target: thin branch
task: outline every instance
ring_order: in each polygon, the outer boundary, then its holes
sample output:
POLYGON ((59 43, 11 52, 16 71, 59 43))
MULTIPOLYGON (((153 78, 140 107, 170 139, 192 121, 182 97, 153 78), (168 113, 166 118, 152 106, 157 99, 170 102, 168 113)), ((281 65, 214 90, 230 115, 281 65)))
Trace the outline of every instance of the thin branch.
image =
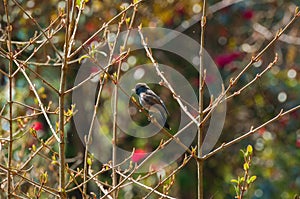
POLYGON ((35 19, 15 0, 12 0, 22 11, 38 28, 43 34, 48 41, 49 43, 61 59, 62 61, 63 59, 63 58, 61 54, 60 53, 60 52, 55 46, 51 40, 43 29, 35 19))
MULTIPOLYGON (((38 42, 36 42, 38 38, 42 36, 43 35, 42 31, 39 35, 35 36, 32 38, 30 38, 28 42, 25 42, 21 43, 26 45, 20 50, 16 53, 14 55, 15 60, 19 54, 20 55, 23 51, 24 51, 31 45, 35 43, 37 44, 41 43, 42 46, 44 44, 49 40, 45 39, 38 42)), ((51 27, 60 19, 61 19, 62 15, 60 15, 50 23, 48 27, 44 30, 45 32, 50 30, 51 27)), ((55 34, 55 30, 53 34, 50 35, 54 35, 55 34)))
MULTIPOLYGON (((82 182, 81 184, 67 190, 66 189, 67 194, 69 192, 71 192, 81 187, 85 184, 86 184, 90 181, 94 179, 93 178, 97 177, 99 175, 109 171, 113 168, 111 167, 107 168, 106 165, 104 165, 101 170, 97 172, 91 176, 87 180, 82 182)), ((132 158, 133 152, 130 156, 123 161, 114 167, 118 167, 122 165, 126 162, 132 158)), ((105 186, 110 187, 112 187, 109 184, 105 183, 105 186)))
POLYGON ((42 111, 46 121, 49 126, 51 131, 53 135, 59 144, 61 142, 60 138, 57 136, 55 131, 51 123, 46 111, 42 102, 40 98, 34 85, 26 73, 24 68, 16 61, 14 59, 14 62, 20 69, 23 75, 29 84, 37 100, 38 100, 39 106, 41 108, 41 112, 42 111))
POLYGON ((149 197, 150 197, 150 195, 155 191, 153 190, 157 190, 160 186, 170 178, 177 173, 191 160, 193 156, 190 155, 189 157, 185 157, 182 164, 180 165, 174 170, 166 177, 157 184, 147 195, 142 198, 145 199, 149 197))
MULTIPOLYGON (((132 175, 125 176, 127 175, 125 175, 119 171, 117 171, 120 176, 124 177, 124 180, 122 181, 125 181, 125 179, 131 181, 136 184, 148 190, 149 190, 154 193, 164 198, 172 199, 176 199, 176 198, 169 196, 158 191, 151 187, 139 182, 140 181, 135 180, 134 178, 130 177, 132 175)), ((101 198, 101 199, 105 197, 104 196, 102 197, 101 198)))
MULTIPOLYGON (((149 114, 142 108, 140 106, 136 101, 131 98, 131 97, 132 96, 125 92, 125 90, 118 84, 116 84, 116 82, 113 76, 106 71, 99 63, 96 59, 90 56, 91 59, 102 71, 95 72, 97 73, 93 75, 93 76, 100 73, 101 72, 105 73, 110 80, 129 98, 134 104, 142 110, 145 115, 145 116, 149 117, 149 114)), ((178 137, 174 136, 168 132, 165 128, 162 128, 163 133, 169 137, 170 138, 174 139, 174 141, 175 141, 189 153, 195 157, 196 158, 198 158, 189 148, 182 143, 178 137)), ((123 60, 128 54, 128 52, 120 55, 118 59, 113 60, 114 62, 118 62, 123 60)), ((157 127, 161 127, 162 126, 155 122, 154 123, 157 127)), ((81 86, 82 85, 81 83, 74 87, 72 88, 74 89, 78 87, 76 86, 81 86)), ((84 80, 86 83, 91 76, 84 80)), ((177 96, 178 99, 180 99, 180 96, 177 96)), ((184 128, 179 132, 182 132, 184 128)), ((197 118, 194 119, 197 121, 197 118)), ((108 66, 111 65, 110 63, 108 66)), ((193 120, 192 123, 194 122, 193 120)), ((173 140, 168 140, 171 141, 173 140)), ((68 91, 70 91, 69 89, 68 91)), ((190 123, 189 125, 191 125, 190 123)))
POLYGON ((25 67, 28 69, 33 73, 44 83, 57 94, 59 94, 59 92, 55 87, 50 84, 52 83, 50 83, 45 79, 38 73, 29 67, 25 67))
POLYGON ((8 37, 7 48, 8 46, 9 66, 9 70, 8 74, 9 82, 9 95, 8 99, 9 111, 9 137, 8 156, 8 160, 7 165, 8 163, 7 178, 7 182, 8 180, 7 187, 7 195, 9 199, 12 197, 11 193, 13 178, 11 175, 12 160, 13 152, 13 102, 13 79, 12 75, 13 71, 13 54, 12 50, 11 37, 12 27, 10 23, 10 19, 7 2, 8 1, 4 0, 4 4, 5 12, 7 20, 7 25, 6 29, 8 37))
MULTIPOLYGON (((199 120, 198 118, 199 123, 201 123, 203 119, 203 113, 204 101, 203 103, 204 97, 204 74, 204 45, 206 21, 206 0, 203 0, 202 11, 202 15, 200 23, 200 30, 201 28, 200 37, 200 41, 199 62, 200 60, 199 67, 199 120)), ((199 199, 203 199, 204 195, 203 190, 204 179, 203 178, 203 166, 204 162, 198 160, 197 163, 197 179, 198 183, 197 190, 197 198, 199 199)), ((202 155, 202 145, 204 136, 203 125, 199 125, 198 128, 198 135, 197 146, 198 152, 197 154, 200 158, 202 155)))
POLYGON ((101 32, 107 28, 109 24, 110 24, 125 13, 130 9, 138 5, 143 1, 145 0, 140 0, 136 2, 131 4, 125 8, 125 9, 120 12, 107 22, 103 24, 101 28, 99 29, 90 37, 77 48, 70 56, 70 58, 74 56, 88 43, 94 38, 101 32))
MULTIPOLYGON (((23 170, 30 162, 44 147, 48 146, 48 147, 52 145, 50 144, 53 144, 54 135, 53 135, 49 137, 40 147, 35 150, 37 151, 33 151, 35 152, 31 154, 28 158, 19 168, 19 170, 23 170)), ((66 125, 71 119, 71 117, 69 117, 65 122, 66 125)))
MULTIPOLYGON (((117 85, 119 80, 121 64, 122 63, 120 60, 119 62, 115 79, 116 85, 115 83, 114 90, 113 109, 113 127, 112 146, 112 187, 116 187, 118 179, 117 178, 117 171, 116 173, 117 168, 115 166, 117 163, 117 124, 118 110, 117 112, 118 106, 118 90, 117 85)), ((114 51, 119 35, 123 22, 124 24, 125 18, 125 13, 122 17, 120 22, 119 23, 118 28, 113 46, 112 50, 111 48, 110 59, 110 63, 114 52, 114 51)), ((118 198, 118 190, 117 190, 112 193, 113 198, 116 199, 118 198)), ((121 50, 120 53, 124 52, 123 51, 123 49, 119 49, 121 50)))
MULTIPOLYGON (((62 67, 63 63, 62 63, 58 60, 57 62, 53 63, 48 63, 52 60, 51 59, 49 56, 48 59, 46 62, 32 62, 34 61, 30 62, 28 60, 27 64, 29 65, 33 65, 37 67, 38 66, 44 66, 48 67, 46 66, 57 67, 62 67)), ((75 64, 73 63, 77 63, 81 60, 80 56, 79 58, 73 59, 68 61, 68 65, 75 64)), ((25 60, 16 59, 18 60, 16 61, 22 62, 25 60)))
POLYGON ((230 95, 225 98, 224 101, 229 99, 237 95, 238 95, 246 89, 257 80, 268 71, 275 65, 278 60, 278 54, 276 53, 273 61, 260 73, 256 74, 255 78, 254 78, 244 86, 242 88, 230 95))
MULTIPOLYGON (((94 122, 96 118, 97 110, 98 107, 100 103, 100 99, 102 91, 104 86, 105 78, 99 80, 100 86, 95 106, 94 105, 94 110, 90 126, 86 142, 85 154, 84 159, 84 175, 83 179, 85 183, 86 180, 88 171, 87 164, 88 153, 89 147, 91 140, 91 136, 94 122)), ((124 14, 123 16, 120 23, 119 22, 119 27, 117 32, 115 40, 111 49, 110 50, 110 55, 108 63, 108 66, 114 65, 113 64, 113 62, 116 62, 113 59, 113 55, 116 45, 118 36, 120 32, 121 26, 121 25, 124 21, 124 14)), ((85 83, 88 78, 87 79, 81 82, 79 86, 79 84, 68 90, 67 92, 69 92, 69 91, 77 88, 85 83)), ((116 176, 114 171, 113 173, 113 178, 112 176, 113 182, 113 184, 116 184, 116 176)), ((83 186, 83 194, 85 195, 87 186, 86 182, 83 186)), ((108 67, 106 69, 105 67, 104 73, 108 74, 108 71, 109 67, 108 67)), ((109 73, 109 77, 115 81, 118 81, 116 80, 115 80, 109 73)), ((93 61, 98 62, 93 58, 91 57, 93 61)), ((112 162, 114 163, 114 154, 112 162)), ((97 74, 92 74, 94 75, 90 75, 90 77, 95 75, 97 74)), ((122 60, 121 58, 120 62, 122 60)), ((121 52, 120 55, 122 54, 121 52)))
MULTIPOLYGON (((117 163, 117 123, 118 111, 117 113, 118 107, 118 89, 117 85, 119 80, 122 61, 120 60, 118 63, 117 73, 116 76, 116 80, 114 97, 114 101, 113 128, 113 136, 112 141, 113 145, 112 158, 112 164, 113 168, 112 173, 113 173, 112 177, 113 182, 113 186, 114 188, 117 184, 117 176, 115 166, 117 163)), ((122 46, 120 48, 120 54, 122 54, 125 50, 130 33, 132 27, 135 19, 135 17, 137 10, 137 5, 136 5, 133 10, 133 11, 132 15, 130 19, 130 23, 122 46)), ((126 15, 124 14, 120 23, 119 22, 119 26, 114 45, 114 50, 116 43, 116 41, 120 32, 122 24, 125 22, 125 17, 126 15)), ((114 199, 118 198, 118 191, 117 189, 114 193, 113 191, 113 197, 114 199)), ((113 50, 111 54, 112 55, 113 54, 113 50)))
POLYGON ((187 108, 177 96, 178 96, 173 88, 169 82, 163 74, 164 73, 160 70, 159 65, 155 60, 153 57, 151 52, 148 46, 142 33, 142 29, 141 26, 139 26, 138 31, 140 35, 142 44, 146 52, 148 57, 151 61, 156 70, 156 71, 158 75, 162 80, 164 85, 166 85, 173 95, 173 97, 178 103, 181 108, 190 119, 198 126, 201 124, 193 117, 193 116, 188 110, 187 108))
POLYGON ((66 0, 66 11, 67 9, 66 15, 65 34, 64 49, 63 64, 60 72, 61 74, 60 80, 59 97, 59 119, 58 121, 60 138, 59 149, 59 160, 60 164, 59 171, 59 183, 60 197, 64 199, 65 198, 67 198, 65 191, 65 158, 65 130, 64 126, 65 122, 64 114, 65 110, 64 105, 65 107, 65 94, 64 94, 66 86, 66 77, 67 73, 69 56, 71 48, 69 48, 70 42, 71 25, 70 12, 72 0, 68 0, 67 2, 66 0))
POLYGON ((29 105, 25 104, 21 102, 15 101, 13 101, 14 104, 25 107, 26 108, 30 109, 34 111, 41 111, 41 109, 36 108, 29 105))
MULTIPOLYGON (((30 179, 26 177, 22 174, 21 174, 19 170, 14 170, 6 167, 0 164, 0 169, 8 173, 8 172, 12 173, 12 174, 20 177, 25 180, 30 184, 35 186, 36 187, 40 187, 41 185, 30 179)), ((44 185, 42 189, 46 192, 57 197, 59 197, 58 193, 57 195, 57 190, 56 190, 53 188, 48 187, 44 185)))
POLYGON ((7 77, 10 75, 5 72, 0 68, 0 73, 7 77))
POLYGON ((235 84, 236 86, 236 84, 241 77, 254 63, 258 61, 265 52, 277 41, 280 37, 296 20, 300 15, 300 11, 298 11, 298 12, 294 14, 293 18, 285 25, 283 29, 279 29, 273 38, 256 56, 252 57, 252 58, 250 61, 236 77, 230 79, 230 83, 225 91, 221 93, 219 97, 216 99, 212 105, 204 110, 204 113, 206 113, 206 115, 203 119, 201 123, 201 125, 205 123, 209 118, 211 114, 215 109, 221 102, 222 100, 228 93, 235 84))
MULTIPOLYGON (((106 194, 108 193, 106 189, 104 187, 103 183, 96 178, 94 177, 92 178, 103 193, 106 194)), ((109 194, 107 195, 108 199, 113 199, 113 196, 112 198, 109 194)), ((91 177, 94 175, 90 172, 89 171, 89 176, 91 177)))
MULTIPOLYGON (((75 24, 72 26, 74 27, 72 33, 70 37, 70 43, 68 51, 70 54, 71 52, 72 47, 75 43, 75 37, 78 26, 78 25, 83 8, 84 10, 85 1, 80 0, 82 1, 80 1, 80 6, 78 7, 78 11, 77 16, 75 20, 75 24)), ((72 19, 75 12, 75 4, 74 6, 75 1, 71 1, 73 2, 72 8, 72 12, 71 12, 72 14, 71 19, 72 19)))
MULTIPOLYGON (((80 88, 82 86, 87 82, 97 76, 99 76, 100 73, 102 73, 106 74, 109 78, 111 80, 114 82, 114 79, 111 74, 108 73, 108 69, 113 65, 122 60, 126 58, 129 52, 125 52, 121 54, 120 54, 118 58, 117 59, 113 59, 112 62, 108 63, 105 67, 102 67, 98 61, 91 56, 89 56, 89 60, 90 58, 93 62, 93 63, 97 65, 101 70, 98 71, 91 74, 85 79, 81 81, 81 82, 69 89, 65 91, 65 94, 67 94, 75 90, 76 89, 80 88)), ((86 51, 87 53, 89 52, 87 51, 86 51)))
POLYGON ((5 110, 7 105, 9 104, 7 103, 5 103, 2 108, 0 112, 0 116, 2 116, 4 111, 5 110))
POLYGON ((104 83, 105 79, 100 79, 99 81, 100 87, 98 93, 96 102, 94 106, 94 110, 87 137, 87 139, 85 139, 85 149, 84 160, 84 164, 83 171, 84 169, 83 178, 83 191, 82 193, 84 198, 86 195, 87 185, 86 181, 87 183, 88 166, 87 161, 89 149, 89 147, 91 143, 92 130, 93 130, 94 123, 96 119, 97 112, 97 108, 99 107, 100 102, 100 98, 104 87, 104 83))
POLYGON ((201 157, 202 160, 205 160, 209 158, 217 153, 222 150, 228 148, 228 147, 240 142, 242 140, 248 137, 256 132, 260 129, 273 122, 284 116, 289 114, 299 109, 300 109, 300 105, 298 105, 286 111, 281 110, 276 116, 269 120, 259 126, 255 128, 254 129, 252 125, 251 129, 248 132, 229 142, 223 144, 211 152, 201 157))
MULTIPOLYGON (((86 145, 84 159, 84 174, 83 181, 85 182, 87 177, 88 170, 87 165, 87 160, 90 141, 92 130, 93 125, 96 117, 97 111, 97 107, 99 106, 100 100, 101 95, 104 84, 105 79, 104 77, 102 81, 100 78, 100 87, 97 98, 96 103, 94 107, 94 110, 89 130, 88 135, 86 141, 86 145)), ((115 82, 117 81, 109 74, 108 73, 108 70, 109 66, 113 65, 116 60, 113 60, 113 54, 116 46, 118 35, 119 35, 122 23, 125 21, 124 14, 122 16, 121 22, 119 23, 119 27, 117 33, 116 38, 111 49, 110 50, 110 55, 108 63, 108 66, 104 69, 100 66, 104 73, 105 73, 115 82)), ((79 84, 68 90, 65 92, 67 93, 77 88, 82 85, 91 78, 97 75, 97 73, 95 73, 79 84)), ((83 195, 87 194, 86 193, 87 184, 85 183, 83 185, 83 195)), ((113 184, 116 184, 116 176, 114 170, 113 173, 113 184)), ((92 60, 97 63, 97 59, 96 61, 92 56, 91 58, 92 60)), ((113 154, 113 163, 116 161, 114 158, 115 157, 113 154)), ((121 51, 120 56, 121 58, 123 53, 121 51)), ((120 62, 122 61, 122 57, 121 59, 117 61, 120 62)), ((114 135, 116 135, 115 130, 113 134, 114 135)), ((98 71, 99 74, 102 71, 98 71)), ((99 65, 101 64, 96 64, 99 65)))
POLYGON ((84 181, 80 184, 76 186, 66 190, 66 193, 68 193, 76 190, 80 188, 86 184, 90 181, 97 176, 106 172, 107 172, 107 170, 103 168, 102 169, 89 178, 85 181, 84 181))
MULTIPOLYGON (((269 31, 269 29, 262 25, 258 23, 254 23, 253 25, 253 29, 257 32, 262 35, 267 39, 272 39, 273 35, 271 31, 269 31)), ((300 45, 300 37, 296 37, 291 35, 286 34, 282 34, 282 35, 279 39, 280 41, 293 45, 300 45)))

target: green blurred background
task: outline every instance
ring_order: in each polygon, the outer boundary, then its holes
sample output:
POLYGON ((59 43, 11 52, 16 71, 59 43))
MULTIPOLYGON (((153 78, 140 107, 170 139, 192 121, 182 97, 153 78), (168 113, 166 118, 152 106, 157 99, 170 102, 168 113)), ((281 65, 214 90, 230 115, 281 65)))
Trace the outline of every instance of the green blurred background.
MULTIPOLYGON (((235 193, 230 179, 243 175, 243 159, 239 150, 250 144, 254 147, 253 165, 251 167, 251 174, 258 177, 247 194, 247 198, 292 198, 300 192, 300 112, 296 111, 267 126, 252 136, 210 158, 205 162, 204 173, 204 198, 233 198, 235 193)), ((300 4, 299 1, 282 0, 238 1, 218 1, 210 0, 208 4, 208 13, 205 36, 205 48, 215 61, 227 87, 229 80, 241 71, 256 53, 266 45, 280 28, 287 24, 292 17, 296 6, 300 4)), ((268 65, 274 58, 274 53, 278 54, 279 59, 275 66, 259 79, 244 92, 228 101, 226 122, 218 144, 229 141, 248 131, 252 125, 257 126, 272 118, 282 109, 288 109, 300 104, 300 78, 298 74, 300 67, 299 44, 300 46, 299 19, 286 31, 284 36, 263 55, 261 59, 244 74, 232 92, 242 87, 250 81, 268 65)), ((139 5, 134 28, 142 23, 144 27, 162 27, 178 30, 199 41, 199 22, 202 6, 201 2, 192 0, 164 0, 152 0, 143 2, 139 5)), ((107 21, 121 11, 121 7, 128 5, 130 1, 105 0, 101 1, 92 0, 87 3, 79 22, 78 33, 76 37, 77 46, 88 38, 107 21)), ((196 198, 197 183, 196 162, 191 160, 176 176, 176 182, 170 194, 179 198, 196 198)), ((38 1, 18 1, 37 21, 44 28, 48 26, 51 20, 57 18, 58 8, 64 6, 64 1, 38 1)), ((13 41, 26 41, 38 31, 34 24, 9 0, 13 29, 13 41)), ((159 62, 173 67, 185 76, 197 92, 198 76, 185 61, 174 55, 158 51, 153 51, 155 57, 159 62)), ((38 105, 22 74, 18 74, 15 79, 15 100, 34 106, 38 105)), ((55 61, 50 60, 50 66, 29 65, 33 70, 40 74, 54 86, 59 88, 59 66, 51 66, 55 61)), ((83 146, 76 133, 73 122, 68 125, 68 134, 67 157, 73 157, 83 152, 83 146)), ((30 152, 29 148, 37 142, 28 135, 19 140, 15 146, 14 159, 21 162, 23 157, 30 152)), ((35 84, 44 103, 53 102, 52 107, 57 107, 57 98, 33 73, 29 73, 35 84)), ((142 149, 153 148, 159 143, 160 137, 150 142, 154 145, 149 145, 149 141, 137 140, 127 137, 120 144, 129 147, 133 146, 142 149)), ((178 105, 171 100, 172 96, 158 87, 153 88, 159 93, 166 93, 163 97, 169 101, 167 105, 174 113, 170 122, 172 126, 176 125, 179 115, 178 105)), ((43 117, 37 117, 27 121, 27 125, 40 125, 41 137, 45 139, 51 135, 43 117)), ((55 53, 46 45, 29 61, 34 62, 47 62, 47 54, 55 58, 55 53)), ((134 64, 127 60, 129 68, 149 62, 142 51, 132 53, 130 58, 135 58, 134 64)), ((77 61, 69 67, 68 74, 68 87, 72 86, 79 65, 77 61)), ((6 99, 7 80, 1 75, 1 98, 0 102, 2 107, 6 99)), ((58 48, 62 49, 64 37, 64 31, 59 31, 52 40, 58 48)), ((34 50, 32 45, 18 58, 25 60, 34 50)), ((5 15, 2 5, 0 11, 1 30, 5 27, 5 15)), ((28 110, 17 106, 14 110, 16 115, 24 115, 28 110)), ((2 70, 7 71, 7 61, 1 57, 0 66, 2 70)), ((35 159, 37 169, 44 169, 43 160, 35 159)), ((111 90, 107 89, 101 98, 104 102, 109 98, 111 90)), ((1 131, 4 137, 7 124, 1 120, 1 131)), ((117 23, 116 19, 111 31, 116 31, 117 23)), ((137 189, 133 198, 139 198, 137 189)), ((178 163, 174 163, 169 169, 176 167, 178 163)), ((102 35, 98 35, 94 40, 101 39, 102 35)), ((107 121, 109 129, 112 121, 107 121)), ((49 170, 55 172, 49 165, 49 170)), ((76 191, 69 196, 76 195, 76 191)), ((2 41, 1 45, 6 46, 2 41)))

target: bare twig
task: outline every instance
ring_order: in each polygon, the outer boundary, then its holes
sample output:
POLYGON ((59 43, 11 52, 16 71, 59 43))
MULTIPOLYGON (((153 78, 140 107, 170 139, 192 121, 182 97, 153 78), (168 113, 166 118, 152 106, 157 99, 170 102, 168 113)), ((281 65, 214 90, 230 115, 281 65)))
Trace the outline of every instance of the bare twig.
MULTIPOLYGON (((41 184, 38 183, 26 177, 22 174, 21 174, 19 170, 14 170, 10 168, 8 168, 0 164, 0 169, 6 172, 9 172, 14 175, 18 176, 23 179, 25 180, 32 185, 39 188, 40 186, 41 188, 41 184)), ((57 197, 59 197, 58 193, 56 192, 58 191, 53 188, 48 187, 44 185, 42 189, 46 192, 57 197)))
POLYGON ((150 196, 154 191, 155 190, 156 190, 165 182, 170 178, 181 170, 192 158, 191 154, 190 156, 184 158, 183 163, 180 165, 174 170, 166 177, 157 184, 147 195, 142 198, 145 199, 149 197, 150 197, 150 196))
MULTIPOLYGON (((203 0, 202 13, 200 24, 201 33, 200 34, 200 41, 199 62, 200 60, 199 67, 199 120, 198 118, 199 123, 201 123, 203 118, 203 111, 204 101, 203 103, 204 95, 204 79, 205 81, 204 72, 204 45, 206 21, 206 0, 203 0)), ((197 198, 199 199, 203 199, 203 185, 204 181, 203 176, 203 166, 204 162, 199 160, 197 162, 197 175, 198 185, 197 198)), ((198 156, 201 157, 202 155, 202 146, 204 134, 203 127, 203 125, 199 125, 198 127, 197 125, 198 131, 198 138, 197 142, 198 156)))
POLYGON ((65 186, 65 130, 64 126, 65 120, 64 116, 65 108, 64 109, 65 103, 65 99, 66 79, 68 64, 69 56, 71 48, 69 48, 70 43, 71 25, 70 13, 72 1, 68 0, 67 2, 66 0, 66 22, 65 27, 66 31, 65 34, 64 49, 63 64, 60 72, 61 74, 60 80, 59 97, 59 118, 58 122, 59 128, 60 141, 59 146, 59 160, 60 164, 59 171, 59 183, 60 197, 64 199, 65 197, 66 199, 65 186))
POLYGON ((8 98, 9 112, 9 139, 8 156, 8 160, 7 165, 8 163, 7 178, 7 182, 8 180, 7 187, 7 195, 9 199, 12 197, 11 193, 13 177, 12 178, 11 173, 13 150, 13 101, 13 79, 12 75, 13 71, 13 54, 12 50, 11 37, 12 27, 10 23, 10 18, 8 8, 7 1, 3 1, 4 3, 5 12, 7 20, 7 25, 6 29, 8 37, 7 47, 9 52, 8 51, 9 61, 9 70, 8 74, 9 82, 9 94, 8 98))
POLYGON ((230 79, 230 82, 226 90, 220 94, 220 96, 216 99, 212 105, 204 110, 204 114, 205 112, 206 114, 201 123, 201 125, 205 123, 209 118, 211 114, 220 103, 222 103, 222 99, 226 96, 233 86, 236 85, 236 84, 244 73, 256 62, 260 59, 263 54, 275 43, 280 37, 296 20, 300 15, 299 16, 300 11, 297 12, 299 13, 295 13, 292 19, 281 29, 279 29, 273 38, 256 56, 252 57, 252 58, 250 61, 236 77, 230 79))
POLYGON ((90 37, 73 52, 70 56, 70 58, 77 54, 82 48, 94 38, 101 32, 107 28, 109 24, 110 24, 125 13, 130 9, 133 8, 138 5, 143 1, 145 0, 140 0, 136 2, 132 4, 131 4, 125 8, 125 9, 120 12, 107 22, 103 24, 101 28, 99 29, 90 37))
POLYGON ((286 111, 281 110, 276 116, 269 120, 259 126, 255 128, 251 127, 251 128, 248 132, 229 142, 223 144, 211 152, 201 157, 201 159, 205 160, 214 155, 220 151, 233 145, 248 137, 256 132, 260 129, 273 122, 284 116, 289 114, 299 109, 300 109, 300 105, 298 105, 286 111))
POLYGON ((13 1, 22 11, 38 28, 42 33, 48 41, 49 43, 55 51, 57 54, 61 59, 62 61, 63 59, 63 58, 61 54, 60 53, 60 52, 55 46, 46 33, 36 20, 19 4, 16 0, 13 0, 13 1))
POLYGON ((99 106, 100 102, 100 98, 103 90, 105 79, 101 79, 99 80, 100 86, 98 93, 96 102, 94 106, 94 110, 92 118, 90 125, 89 130, 85 143, 85 152, 84 156, 83 179, 83 191, 82 193, 85 198, 85 196, 87 188, 87 183, 88 166, 87 161, 89 149, 89 147, 91 143, 91 137, 93 128, 97 113, 97 109, 99 106))
MULTIPOLYGON (((120 74, 121 62, 120 60, 119 62, 116 75, 115 76, 115 83, 114 90, 113 109, 113 126, 112 145, 112 187, 116 187, 118 179, 117 178, 117 171, 116 173, 117 168, 115 166, 117 163, 117 124, 118 110, 117 112, 118 106, 118 90, 116 84, 118 84, 120 74)), ((124 14, 120 22, 119 23, 118 29, 114 43, 110 53, 110 62, 111 62, 114 51, 119 35, 123 22, 124 24, 125 19, 125 15, 124 14)), ((113 198, 116 199, 118 198, 118 192, 116 189, 112 194, 113 198)), ((122 48, 120 53, 122 53, 122 48)))
MULTIPOLYGON (((49 41, 46 39, 39 41, 36 40, 44 34, 42 33, 40 33, 40 34, 32 38, 30 38, 28 42, 24 42, 21 44, 25 45, 24 44, 26 45, 20 50, 16 53, 14 55, 15 60, 19 54, 20 55, 23 52, 31 45, 35 43, 38 44, 40 43, 42 46, 49 41)), ((61 19, 62 16, 60 15, 50 23, 48 27, 44 29, 44 33, 45 32, 49 31, 52 26, 60 19, 61 19)), ((52 34, 53 35, 55 34, 55 30, 52 34)), ((59 27, 58 29, 60 29, 59 27)))
POLYGON ((120 176, 121 174, 122 178, 123 176, 125 181, 125 179, 131 181, 140 186, 148 190, 149 190, 154 193, 164 198, 172 199, 176 199, 175 198, 162 193, 161 193, 153 188, 144 184, 143 184, 131 177, 129 177, 118 171, 117 171, 120 176))
POLYGON ((173 95, 173 97, 178 103, 181 108, 190 119, 198 126, 200 125, 200 124, 188 110, 187 108, 182 102, 178 96, 173 88, 169 82, 163 74, 164 73, 160 70, 159 65, 155 60, 153 57, 151 52, 149 48, 143 35, 141 26, 139 26, 138 31, 140 35, 142 44, 143 45, 146 52, 153 65, 155 68, 158 75, 162 80, 164 85, 166 85, 173 95))
MULTIPOLYGON (((101 181, 97 180, 98 179, 94 177, 92 178, 100 189, 104 194, 108 194, 107 196, 109 199, 113 199, 113 196, 112 198, 108 193, 108 192, 104 187, 103 183, 101 181)), ((94 175, 90 172, 89 171, 89 176, 91 177, 94 175)))
POLYGON ((14 59, 14 62, 20 69, 23 75, 27 81, 35 96, 39 104, 40 109, 41 107, 41 111, 42 111, 46 121, 49 126, 52 133, 56 140, 60 143, 61 140, 60 139, 56 134, 56 133, 52 125, 45 109, 43 104, 35 87, 31 80, 26 73, 24 68, 16 61, 14 59))
MULTIPOLYGON (((262 35, 267 39, 272 39, 273 35, 271 31, 269 31, 269 29, 262 25, 258 23, 254 23, 253 25, 253 29, 257 32, 262 35)), ((278 39, 281 41, 289 44, 296 45, 300 45, 300 37, 296 37, 291 35, 286 34, 282 34, 282 36, 278 39)))
POLYGON ((226 97, 224 100, 227 100, 237 95, 238 95, 246 89, 258 79, 268 71, 275 65, 278 60, 278 54, 275 54, 274 60, 260 73, 256 74, 255 78, 254 78, 244 86, 240 89, 232 94, 226 97))

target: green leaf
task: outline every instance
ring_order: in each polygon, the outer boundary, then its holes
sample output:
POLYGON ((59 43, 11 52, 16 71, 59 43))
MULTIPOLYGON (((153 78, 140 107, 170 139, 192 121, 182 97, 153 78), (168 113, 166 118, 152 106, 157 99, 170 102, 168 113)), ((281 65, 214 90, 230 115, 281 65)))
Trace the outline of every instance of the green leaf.
POLYGON ((76 0, 76 7, 80 9, 83 9, 85 5, 89 0, 76 0))
POLYGON ((244 154, 244 158, 248 158, 249 156, 249 152, 247 150, 244 154))
POLYGON ((243 178, 242 176, 240 179, 240 182, 244 182, 245 180, 244 176, 243 178))
POLYGON ((31 147, 33 152, 37 151, 36 150, 36 147, 33 143, 32 147, 31 147))
POLYGON ((82 1, 83 0, 76 0, 76 7, 80 8, 82 1))
POLYGON ((251 176, 249 180, 251 184, 252 183, 257 179, 257 176, 251 176))
POLYGON ((249 170, 249 164, 248 163, 244 163, 243 167, 245 171, 249 170))
POLYGON ((232 184, 233 183, 237 183, 238 185, 238 180, 234 179, 231 179, 232 184))
POLYGON ((247 152, 250 154, 248 155, 252 155, 253 151, 253 147, 250 145, 247 146, 247 152))
POLYGON ((87 158, 87 163, 90 167, 92 164, 92 160, 89 156, 89 158, 87 158))
POLYGON ((105 57, 107 57, 107 53, 103 51, 101 51, 95 50, 95 52, 100 54, 104 56, 105 57))
POLYGON ((131 19, 129 16, 128 19, 127 17, 125 21, 126 23, 128 25, 131 19))
POLYGON ((30 128, 29 131, 32 136, 36 138, 37 137, 37 133, 35 129, 34 128, 30 128))
POLYGON ((40 175, 40 181, 42 184, 46 184, 48 180, 48 176, 47 171, 43 173, 40 175))
POLYGON ((245 153, 241 148, 240 151, 241 152, 244 157, 245 155, 245 153))
POLYGON ((298 15, 299 13, 299 9, 298 5, 295 9, 295 15, 298 15))
POLYGON ((80 57, 78 61, 80 64, 82 60, 90 57, 89 55, 84 55, 80 57))

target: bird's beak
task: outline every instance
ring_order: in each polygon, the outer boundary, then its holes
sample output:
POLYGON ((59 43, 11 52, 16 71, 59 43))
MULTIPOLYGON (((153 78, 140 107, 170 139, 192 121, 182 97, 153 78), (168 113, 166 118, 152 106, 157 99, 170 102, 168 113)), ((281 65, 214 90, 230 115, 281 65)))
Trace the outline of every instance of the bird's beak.
POLYGON ((135 92, 135 89, 134 88, 130 91, 135 92))

